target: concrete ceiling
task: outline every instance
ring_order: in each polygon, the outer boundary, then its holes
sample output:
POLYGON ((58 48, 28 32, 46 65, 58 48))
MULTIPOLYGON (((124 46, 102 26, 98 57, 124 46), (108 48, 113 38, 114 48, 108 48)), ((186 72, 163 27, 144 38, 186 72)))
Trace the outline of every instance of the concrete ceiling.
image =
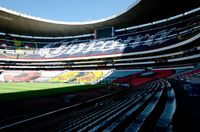
POLYGON ((93 33, 95 29, 103 27, 113 26, 117 29, 132 26, 146 23, 166 18, 188 11, 195 8, 200 7, 200 2, 197 0, 139 0, 132 5, 126 10, 120 14, 99 20, 95 21, 81 22, 72 23, 68 22, 53 21, 34 17, 18 13, 14 11, 6 9, 1 7, 0 10, 0 32, 31 36, 50 37, 54 37, 69 36, 93 33))

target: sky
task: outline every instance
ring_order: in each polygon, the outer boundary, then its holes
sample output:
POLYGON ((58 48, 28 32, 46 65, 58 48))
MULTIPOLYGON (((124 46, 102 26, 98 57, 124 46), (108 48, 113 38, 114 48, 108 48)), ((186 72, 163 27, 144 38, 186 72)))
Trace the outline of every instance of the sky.
POLYGON ((26 14, 42 18, 53 20, 71 22, 81 22, 85 21, 102 19, 124 11, 125 10, 135 2, 137 0, 0 0, 0 6, 9 9, 26 14))

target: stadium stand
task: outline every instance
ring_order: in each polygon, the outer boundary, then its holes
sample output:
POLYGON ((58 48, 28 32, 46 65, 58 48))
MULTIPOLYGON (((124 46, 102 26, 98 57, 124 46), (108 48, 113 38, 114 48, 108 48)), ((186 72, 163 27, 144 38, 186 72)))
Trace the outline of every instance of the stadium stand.
MULTIPOLYGON (((37 50, 6 50, 1 50, 2 55, 6 56, 10 58, 14 58, 11 56, 15 56, 15 60, 17 58, 21 59, 22 58, 34 58, 38 59, 43 58, 53 58, 82 57, 90 56, 107 55, 112 54, 127 53, 140 51, 144 51, 152 49, 160 48, 166 46, 168 46, 164 43, 170 44, 174 44, 176 39, 176 34, 178 33, 173 32, 174 30, 177 32, 174 27, 173 29, 164 30, 154 33, 154 35, 150 35, 146 33, 144 36, 135 36, 131 34, 127 35, 128 37, 129 35, 129 40, 123 40, 123 39, 119 37, 114 40, 108 40, 96 41, 94 40, 90 42, 77 44, 73 44, 69 45, 63 44, 59 47, 53 48, 45 48, 47 47, 37 50), (123 41, 129 42, 130 43, 123 43, 123 41), (137 37, 138 37, 142 40, 137 40, 137 37)), ((191 36, 197 31, 190 32, 190 30, 186 30, 185 32, 180 35, 185 36, 191 36)))
MULTIPOLYGON (((167 100, 165 108, 159 119, 157 123, 158 130, 156 131, 162 131, 160 130, 164 131, 162 129, 166 130, 167 129, 172 129, 170 125, 171 121, 172 123, 173 116, 175 112, 176 108, 176 102, 174 90, 172 89, 169 82, 165 82, 168 84, 166 84, 167 88, 167 100)), ((173 130, 169 130, 167 131, 171 131, 173 130)))
POLYGON ((122 78, 123 76, 123 78, 127 76, 135 74, 139 72, 142 72, 144 70, 130 70, 132 69, 128 70, 113 70, 115 69, 111 70, 111 74, 109 75, 100 82, 100 83, 105 84, 110 84, 115 80, 119 78, 122 78))
POLYGON ((40 77, 41 76, 40 72, 34 71, 7 71, 5 72, 4 73, 4 82, 31 82, 36 79, 40 77))
POLYGON ((173 72, 169 70, 157 70, 153 71, 153 70, 151 71, 145 71, 141 73, 130 75, 125 77, 119 78, 113 81, 113 83, 127 83, 132 86, 138 86, 144 83, 157 79, 162 78, 166 78, 171 75, 173 74, 173 72))
MULTIPOLYGON (((165 19, 141 25, 115 30, 115 37, 109 38, 95 39, 91 37, 74 37, 66 39, 43 39, 16 37, 9 35, 0 35, 0 82, 24 82, 41 83, 45 82, 51 84, 57 83, 66 84, 77 84, 93 86, 95 84, 104 86, 113 93, 108 94, 88 100, 84 100, 79 93, 65 96, 65 103, 75 103, 69 101, 70 97, 80 102, 68 107, 27 118, 24 118, 19 121, 4 123, 7 125, 0 125, 0 131, 6 129, 20 131, 91 131, 127 131, 173 131, 174 122, 173 121, 177 106, 175 88, 171 84, 184 78, 188 78, 200 72, 200 50, 199 42, 200 36, 200 27, 199 14, 200 8, 165 19), (111 88, 121 89, 113 92, 111 88)), ((95 94, 95 91, 90 92, 88 89, 88 93, 83 93, 82 95, 95 94)))
POLYGON ((158 102, 158 101, 162 94, 164 86, 165 86, 162 81, 161 86, 161 91, 160 91, 155 95, 154 99, 151 100, 151 101, 140 114, 135 120, 135 121, 130 124, 126 130, 127 132, 130 131, 139 131, 140 128, 143 124, 146 118, 148 117, 155 107, 155 106, 158 102))
MULTIPOLYGON (((131 32, 126 34, 122 34, 115 37, 116 38, 111 38, 103 40, 85 40, 81 40, 76 42, 76 40, 65 41, 61 40, 60 42, 54 42, 52 45, 52 42, 48 43, 48 42, 42 47, 36 49, 35 47, 28 49, 18 48, 13 46, 11 49, 9 48, 0 49, 0 53, 1 58, 19 59, 38 59, 36 60, 45 59, 52 59, 54 58, 64 60, 67 58, 88 57, 110 55, 114 55, 113 57, 119 54, 129 55, 131 53, 137 55, 138 52, 145 51, 153 52, 156 48, 157 49, 165 47, 169 47, 170 45, 174 45, 187 39, 191 38, 196 35, 198 35, 199 29, 199 23, 197 20, 199 19, 199 15, 193 16, 186 18, 181 21, 175 22, 177 23, 170 24, 170 20, 165 26, 160 26, 150 30, 146 30, 138 32, 131 32)), ((1 44, 2 46, 10 42, 16 43, 16 39, 12 40, 2 39, 1 44)), ((37 40, 34 40, 35 43, 41 45, 37 40)), ((19 41, 23 44, 24 42, 19 41)))
POLYGON ((79 84, 93 84, 98 82, 102 80, 111 74, 111 71, 109 70, 99 70, 81 71, 69 71, 71 70, 60 71, 22 71, 14 70, 10 71, 8 70, 3 72, 2 77, 0 81, 3 82, 38 82, 42 83, 46 82, 55 83, 60 83, 79 84))
POLYGON ((59 75, 54 77, 55 78, 51 78, 50 82, 62 82, 75 84, 79 83, 77 84, 93 84, 98 82, 104 78, 109 72, 109 70, 105 71, 95 70, 97 71, 69 71, 63 72, 63 73, 59 75))
MULTIPOLYGON (((76 109, 76 111, 71 111, 62 113, 61 115, 57 113, 56 119, 52 118, 44 122, 36 122, 30 126, 22 130, 28 131, 33 130, 42 130, 67 131, 98 131, 96 130, 103 131, 107 131, 116 130, 120 128, 120 130, 127 130, 125 131, 140 129, 143 125, 151 113, 155 110, 156 106, 163 96, 166 95, 162 93, 167 91, 171 103, 172 90, 166 91, 168 90, 163 90, 169 88, 166 80, 160 79, 159 80, 151 81, 133 89, 126 89, 123 93, 119 93, 120 95, 114 95, 108 98, 103 99, 96 102, 97 103, 88 104, 88 107, 85 108, 81 107, 76 109), (137 121, 132 122, 135 118, 137 121), (56 124, 58 125, 51 125, 51 123, 56 124)), ((173 112, 169 112, 171 108, 168 107, 168 98, 165 103, 161 103, 163 105, 167 104, 165 109, 162 115, 171 114, 173 117, 173 112)), ((160 119, 155 119, 159 121, 160 123, 160 119)), ((165 126, 166 130, 168 126, 165 126)), ((170 124, 169 120, 168 121, 170 124)))

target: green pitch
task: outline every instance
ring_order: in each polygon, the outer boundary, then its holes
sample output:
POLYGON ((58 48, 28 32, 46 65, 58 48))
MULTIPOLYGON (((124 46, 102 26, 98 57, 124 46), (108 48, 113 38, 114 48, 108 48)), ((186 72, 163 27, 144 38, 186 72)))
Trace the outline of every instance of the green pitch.
MULTIPOLYGON (((28 91, 43 90, 48 89, 61 88, 65 87, 66 88, 72 86, 76 86, 75 84, 71 84, 57 83, 0 83, 0 94, 7 93, 22 92, 28 91)), ((71 90, 71 89, 68 88, 68 90, 72 91, 71 90)))
POLYGON ((97 85, 82 85, 74 84, 56 83, 0 83, 0 102, 7 101, 9 101, 23 99, 34 97, 38 97, 52 95, 63 93, 70 94, 78 92, 97 88, 101 88, 103 86, 97 85))

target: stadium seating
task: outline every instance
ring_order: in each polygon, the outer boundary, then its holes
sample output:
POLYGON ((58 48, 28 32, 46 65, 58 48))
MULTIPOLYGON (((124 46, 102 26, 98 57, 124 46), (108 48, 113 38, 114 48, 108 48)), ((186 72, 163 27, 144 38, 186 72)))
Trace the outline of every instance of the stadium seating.
MULTIPOLYGON (((14 58, 11 56, 13 56, 20 59, 25 58, 38 58, 36 59, 45 58, 56 58, 77 57, 90 56, 107 55, 112 54, 127 53, 139 51, 143 51, 153 49, 160 48, 164 46, 166 46, 166 42, 169 46, 169 44, 175 44, 172 42, 167 42, 170 41, 175 40, 174 36, 176 36, 175 34, 170 38, 166 37, 168 36, 158 35, 154 35, 153 38, 151 37, 141 42, 140 41, 132 42, 127 44, 117 41, 119 40, 99 41, 94 41, 87 43, 75 44, 66 46, 62 46, 55 48, 44 48, 34 51, 21 50, 20 53, 16 49, 15 51, 11 50, 3 50, 1 51, 3 55, 8 57, 9 58, 14 58)), ((168 34, 170 33, 165 31, 165 35, 170 35, 168 34)), ((134 40, 134 36, 132 39, 134 40)))
MULTIPOLYGON (((119 130, 126 131, 141 131, 145 128, 150 131, 163 131, 170 131, 171 124, 176 108, 176 99, 174 90, 167 78, 175 79, 179 79, 187 77, 200 73, 199 56, 200 51, 199 40, 199 35, 200 28, 199 15, 195 16, 186 16, 177 20, 170 18, 166 21, 157 25, 153 23, 146 27, 139 26, 135 29, 130 29, 134 27, 126 27, 123 32, 117 31, 115 37, 103 39, 84 38, 56 39, 43 39, 16 37, 5 35, 0 35, 0 69, 2 69, 0 76, 0 82, 36 82, 79 84, 83 85, 88 84, 108 84, 108 89, 116 87, 122 90, 118 93, 113 94, 105 98, 99 99, 93 104, 87 103, 92 101, 85 102, 78 107, 74 108, 70 106, 73 110, 68 112, 63 112, 51 117, 46 121, 48 114, 44 115, 45 119, 31 122, 33 126, 27 127, 25 131, 35 130, 56 131, 115 131, 119 130), (150 122, 151 117, 155 118, 150 122), (87 105, 83 108, 81 105, 87 105), (149 127, 151 125, 154 127, 149 127)), ((37 118, 43 118, 42 116, 37 118)))
POLYGON ((43 71, 45 70, 37 71, 19 71, 14 70, 10 71, 4 71, 2 75, 3 76, 0 81, 1 82, 46 82, 57 83, 61 83, 80 84, 93 84, 98 82, 102 80, 106 77, 111 74, 111 71, 109 70, 100 70, 82 71, 71 71, 67 70, 63 71, 43 71))
POLYGON ((72 71, 68 70, 64 71, 57 70, 59 71, 43 71, 45 70, 37 71, 19 71, 14 70, 10 71, 5 71, 2 73, 4 73, 5 82, 21 82, 25 81, 40 82, 52 82, 56 83, 60 82, 64 83, 81 84, 90 84, 99 82, 99 83, 103 84, 120 83, 128 83, 135 86, 140 85, 144 83, 158 78, 163 78, 173 74, 172 73, 171 71, 152 71, 156 73, 155 77, 147 75, 149 76, 143 76, 148 73, 147 72, 140 70, 100 70, 80 71, 72 71), (158 75, 162 73, 160 72, 162 72, 164 76, 160 75, 158 75))
POLYGON ((7 71, 5 72, 4 73, 4 82, 31 82, 36 79, 40 77, 41 76, 40 72, 34 71, 7 71))
POLYGON ((111 83, 115 80, 119 78, 125 77, 131 75, 135 74, 139 72, 142 72, 144 70, 112 70, 112 73, 108 76, 103 79, 100 83, 106 84, 110 84, 111 83))
POLYGON ((144 96, 149 94, 146 93, 150 93, 154 90, 151 89, 151 85, 153 84, 149 84, 148 86, 143 88, 141 91, 134 92, 129 91, 131 92, 126 96, 119 98, 114 97, 112 100, 116 100, 114 99, 120 100, 110 104, 108 104, 104 106, 100 107, 101 106, 94 107, 95 110, 91 111, 87 111, 89 112, 85 115, 83 116, 76 115, 75 118, 70 121, 68 121, 57 126, 55 130, 57 131, 62 130, 60 131, 69 130, 69 131, 73 130, 86 131, 84 130, 96 131, 100 129, 102 127, 107 124, 114 118, 121 113, 126 109, 129 109, 134 106, 135 103, 136 105, 141 98, 139 95, 144 96))
POLYGON ((41 76, 38 78, 32 81, 36 82, 40 82, 38 83, 43 82, 48 82, 53 78, 63 73, 64 72, 66 71, 58 71, 60 70, 56 71, 49 71, 41 70, 40 72, 41 76))
POLYGON ((95 71, 68 71, 64 72, 61 74, 51 79, 50 82, 61 82, 77 84, 91 84, 96 83, 103 79, 109 72, 109 70, 105 71, 106 70, 100 71, 102 70, 97 70, 95 71))
POLYGON ((131 123, 126 130, 127 132, 132 131, 139 131, 141 127, 144 123, 144 122, 146 119, 151 113, 154 109, 158 102, 163 92, 164 86, 166 86, 162 83, 164 82, 161 82, 160 85, 161 90, 157 92, 155 96, 154 95, 154 100, 153 98, 150 102, 140 114, 140 115, 137 116, 134 122, 131 123))
POLYGON ((76 75, 80 74, 78 72, 70 71, 66 71, 61 74, 51 79, 49 82, 67 82, 71 79, 74 79, 76 75))
POLYGON ((174 111, 176 107, 171 107, 177 99, 174 97, 174 93, 172 88, 168 81, 163 79, 159 79, 144 84, 136 88, 137 87, 130 89, 126 89, 126 92, 120 93, 116 95, 112 95, 111 97, 100 100, 95 104, 87 105, 89 107, 77 109, 74 111, 64 112, 60 115, 56 115, 56 119, 38 122, 36 124, 23 129, 26 131, 33 130, 41 130, 45 128, 45 130, 62 131, 88 131, 92 132, 97 131, 114 131, 118 130, 127 131, 132 131, 143 130, 144 126, 151 126, 156 122, 157 128, 145 129, 151 131, 160 130, 170 130, 169 124, 171 123, 172 116, 174 115, 174 111), (167 121, 167 125, 160 127, 160 122, 161 118, 167 121), (149 117, 153 114, 156 118, 148 122, 149 117), (48 125, 52 123, 52 122, 57 125, 48 125), (164 106, 164 109, 160 108, 164 106), (171 116, 165 116, 169 114, 171 116), (161 116, 158 114, 161 113, 161 116))
POLYGON ((157 123, 157 131, 164 131, 168 130, 171 131, 170 128, 171 123, 173 118, 173 116, 176 110, 176 102, 175 93, 174 91, 170 86, 169 82, 165 81, 167 82, 164 82, 169 84, 166 84, 167 88, 167 100, 165 108, 160 117, 157 123))
POLYGON ((44 39, 16 37, 9 35, 0 35, 0 69, 7 70, 41 70, 40 73, 44 70, 67 70, 65 69, 74 70, 80 70, 77 72, 72 73, 68 72, 57 75, 57 74, 50 76, 41 76, 29 81, 41 82, 42 80, 48 82, 82 83, 83 84, 94 82, 97 80, 101 80, 100 83, 110 83, 116 81, 134 86, 136 86, 151 80, 149 77, 142 80, 143 82, 138 81, 131 76, 128 71, 119 73, 118 69, 148 69, 170 68, 173 69, 180 66, 192 66, 199 62, 199 53, 200 47, 198 44, 200 24, 198 20, 200 15, 195 15, 190 14, 186 14, 179 18, 170 18, 167 21, 156 24, 158 22, 152 22, 152 24, 145 26, 140 25, 136 28, 132 27, 128 27, 121 32, 116 30, 116 36, 111 38, 101 39, 93 39, 90 37, 83 37, 75 38, 77 37, 57 39, 59 38, 51 39, 44 39), (87 73, 81 70, 106 69, 117 69, 111 74, 104 79, 99 79, 104 77, 104 74, 98 73, 87 73), (65 76, 71 76, 69 78, 65 76), (92 78, 96 78, 93 81, 92 78))
POLYGON ((144 71, 141 73, 139 73, 131 75, 125 77, 119 78, 113 81, 113 83, 126 83, 132 86, 138 86, 143 84, 144 83, 157 79, 162 78, 166 78, 172 75, 173 75, 173 71, 167 70, 153 70, 151 71, 144 71))
POLYGON ((200 65, 197 65, 193 68, 187 68, 178 70, 177 68, 176 72, 177 73, 171 76, 169 77, 172 78, 182 80, 187 77, 191 77, 192 75, 197 74, 200 72, 200 65))
POLYGON ((0 49, 0 57, 3 58, 26 59, 33 59, 66 58, 82 57, 95 56, 128 53, 136 52, 141 51, 145 51, 165 47, 182 41, 186 38, 193 36, 199 32, 199 23, 197 23, 193 20, 199 19, 195 17, 196 18, 189 19, 178 23, 173 26, 159 27, 161 29, 157 29, 144 31, 140 34, 136 32, 124 34, 119 35, 114 38, 109 39, 105 40, 93 40, 77 41, 76 43, 72 40, 68 41, 68 40, 65 41, 61 40, 57 42, 51 43, 53 42, 37 42, 37 39, 33 42, 39 45, 43 45, 42 47, 35 49, 37 47, 27 48, 28 49, 15 47, 9 48, 3 48, 2 44, 3 45, 11 45, 15 43, 19 43, 18 45, 23 44, 21 43, 25 41, 16 40, 16 38, 9 37, 1 38, 0 44, 3 49, 0 49), (193 23, 195 24, 191 24, 191 20, 193 23), (188 22, 190 24, 188 27, 188 22), (11 40, 7 39, 10 38, 11 40))

